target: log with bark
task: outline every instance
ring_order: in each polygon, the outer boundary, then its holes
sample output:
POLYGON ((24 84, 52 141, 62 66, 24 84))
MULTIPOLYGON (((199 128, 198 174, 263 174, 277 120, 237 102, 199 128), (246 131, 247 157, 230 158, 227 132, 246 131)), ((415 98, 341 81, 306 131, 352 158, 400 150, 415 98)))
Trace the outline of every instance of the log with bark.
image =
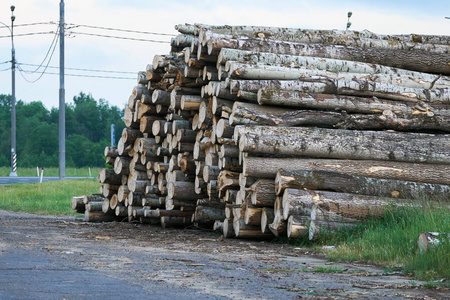
POLYGON ((326 70, 317 70, 309 68, 299 67, 294 67, 274 66, 262 64, 249 64, 231 61, 228 61, 226 65, 232 78, 252 80, 294 80, 316 76, 338 80, 337 79, 350 81, 355 80, 365 80, 369 82, 392 85, 397 85, 405 87, 427 89, 434 87, 446 88, 450 83, 450 78, 444 77, 431 76, 427 73, 418 73, 414 78, 410 75, 394 74, 355 73, 347 72, 333 72, 326 70))
POLYGON ((450 165, 435 165, 412 163, 393 162, 366 160, 342 160, 334 159, 284 158, 256 157, 248 156, 243 158, 243 172, 245 176, 271 179, 275 179, 278 169, 295 170, 311 170, 339 172, 345 174, 364 176, 379 178, 413 181, 419 182, 439 184, 450 185, 450 165))
POLYGON ((247 134, 239 138, 239 147, 242 152, 246 152, 300 156, 310 156, 314 157, 365 160, 373 160, 426 163, 437 164, 450 164, 450 152, 448 146, 448 137, 443 135, 409 134, 396 134, 389 132, 364 131, 316 128, 296 129, 296 134, 303 130, 304 134, 293 136, 265 135, 247 134), (314 135, 320 135, 320 140, 314 135))
POLYGON ((377 64, 373 64, 355 61, 317 57, 303 56, 283 55, 266 52, 257 52, 238 49, 231 49, 223 48, 220 52, 218 58, 217 66, 224 64, 229 61, 233 61, 244 62, 254 64, 262 64, 276 66, 303 68, 308 68, 312 70, 318 70, 336 72, 342 72, 368 74, 405 75, 413 78, 427 76, 427 81, 434 82, 442 79, 442 83, 433 84, 428 87, 444 88, 448 87, 449 78, 440 75, 418 72, 410 70, 395 68, 389 66, 377 64))
POLYGON ((433 248, 434 248, 447 241, 450 241, 450 234, 446 233, 430 232, 421 232, 418 237, 417 247, 416 248, 419 254, 423 254, 433 248))
POLYGON ((386 49, 351 47, 339 45, 311 44, 279 41, 275 40, 255 39, 228 39, 217 36, 208 41, 208 54, 219 55, 221 48, 226 48, 247 50, 257 52, 267 52, 277 54, 285 54, 289 55, 318 57, 378 64, 417 71, 422 72, 450 75, 450 65, 448 65, 448 54, 444 53, 429 53, 425 51, 411 51, 403 49, 399 50, 391 48, 386 49))
POLYGON ((427 197, 427 199, 446 199, 450 191, 450 186, 437 184, 423 183, 402 180, 386 179, 382 179, 364 176, 353 175, 327 171, 303 170, 292 171, 280 169, 277 173, 275 182, 277 193, 280 194, 287 188, 314 190, 322 190, 384 197, 417 199, 423 197, 427 197))

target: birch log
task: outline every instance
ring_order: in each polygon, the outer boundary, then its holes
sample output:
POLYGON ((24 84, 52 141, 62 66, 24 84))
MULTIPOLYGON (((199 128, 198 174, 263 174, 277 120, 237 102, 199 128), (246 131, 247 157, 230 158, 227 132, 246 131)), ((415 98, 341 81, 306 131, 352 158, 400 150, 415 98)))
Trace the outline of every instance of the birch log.
POLYGON ((381 197, 406 198, 417 198, 425 196, 433 198, 445 199, 450 192, 450 186, 434 184, 413 182, 411 181, 387 179, 381 179, 354 175, 344 174, 336 172, 303 170, 293 171, 287 171, 282 169, 277 172, 276 183, 277 191, 279 192, 286 188, 290 188, 314 190, 324 190, 347 193, 377 196, 381 197))
POLYGON ((446 105, 433 104, 422 102, 395 101, 373 97, 368 98, 355 96, 310 93, 306 92, 272 89, 265 88, 258 90, 258 103, 261 105, 268 105, 283 106, 307 109, 328 110, 343 110, 349 113, 359 113, 368 114, 381 113, 384 111, 391 111, 397 114, 414 115, 420 115, 446 117, 450 116, 450 108, 446 105))
POLYGON ((284 136, 263 136, 247 134, 239 139, 239 147, 242 152, 247 152, 288 155, 301 156, 363 160, 373 160, 428 163, 437 164, 450 164, 450 151, 439 144, 441 139, 437 136, 436 143, 430 142, 429 146, 420 145, 420 143, 401 141, 395 141, 378 136, 372 142, 364 142, 357 139, 351 138, 352 131, 345 130, 346 138, 337 137, 329 140, 325 134, 320 140, 313 137, 305 136, 300 137, 284 136))
POLYGON ((450 88, 434 88, 430 89, 418 88, 412 88, 389 84, 381 83, 363 79, 353 79, 351 80, 337 79, 321 76, 314 76, 306 75, 296 80, 230 80, 230 89, 232 93, 236 93, 241 90, 257 93, 262 88, 276 89, 309 93, 348 95, 368 97, 375 97, 393 100, 402 101, 418 102, 420 101, 441 104, 439 103, 450 104, 450 88))
POLYGON ((425 51, 416 51, 389 49, 382 49, 370 48, 366 49, 358 47, 350 47, 339 45, 310 44, 258 39, 223 39, 219 37, 208 40, 208 54, 215 55, 219 55, 220 49, 224 48, 239 49, 260 52, 270 52, 270 53, 317 57, 338 59, 342 60, 357 61, 368 63, 379 64, 422 72, 433 73, 450 74, 450 67, 447 53, 429 53, 425 51))
MULTIPOLYGON (((379 178, 403 180, 428 183, 450 185, 450 165, 437 165, 410 163, 367 160, 349 160, 327 159, 305 159, 254 157, 248 156, 243 158, 243 172, 245 176, 270 179, 275 179, 278 169, 295 170, 311 170, 339 172, 345 174, 364 176, 379 178)), ((278 193, 283 189, 277 188, 281 185, 281 181, 278 179, 275 181, 278 193)))
POLYGON ((415 76, 408 75, 394 74, 355 73, 347 72, 333 72, 326 70, 318 70, 302 67, 294 67, 274 66, 263 64, 248 64, 239 62, 227 61, 227 67, 232 78, 252 80, 295 80, 307 76, 317 76, 350 81, 353 80, 365 80, 369 82, 373 82, 406 87, 428 89, 435 87, 439 87, 443 88, 448 87, 450 83, 450 79, 445 76, 439 77, 425 73, 420 73, 415 76))
POLYGON ((217 64, 219 65, 224 64, 228 61, 246 62, 255 64, 259 63, 261 64, 290 67, 299 67, 308 68, 312 70, 322 70, 334 72, 343 72, 369 74, 404 75, 413 77, 427 76, 427 81, 433 82, 442 79, 442 84, 433 86, 437 88, 443 88, 447 87, 448 77, 442 77, 441 75, 429 74, 404 69, 394 68, 389 66, 377 64, 372 64, 361 62, 318 57, 283 55, 266 52, 256 52, 237 49, 232 49, 222 48, 219 54, 217 64))
POLYGON ((378 34, 365 30, 361 31, 343 30, 323 30, 292 28, 255 26, 212 26, 201 24, 197 30, 199 37, 199 41, 205 46, 211 35, 227 35, 231 37, 241 36, 248 38, 263 38, 297 42, 329 43, 330 44, 343 44, 357 46, 362 46, 366 40, 375 40, 370 42, 367 46, 372 47, 373 43, 378 41, 380 45, 385 45, 389 48, 398 44, 403 49, 414 48, 417 44, 446 45, 450 45, 450 40, 448 36, 436 35, 420 35, 414 34, 392 35, 378 34), (407 46, 412 42, 414 45, 407 46))

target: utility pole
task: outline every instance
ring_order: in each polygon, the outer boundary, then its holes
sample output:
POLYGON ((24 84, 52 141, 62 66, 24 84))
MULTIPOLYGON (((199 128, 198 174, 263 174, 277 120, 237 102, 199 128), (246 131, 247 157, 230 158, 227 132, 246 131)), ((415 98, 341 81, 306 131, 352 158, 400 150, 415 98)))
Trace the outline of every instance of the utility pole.
POLYGON ((65 99, 64 76, 64 31, 65 27, 64 6, 64 0, 61 0, 60 5, 60 22, 59 26, 60 34, 60 77, 59 100, 59 179, 61 180, 65 178, 65 99))
POLYGON ((13 4, 10 8, 12 13, 11 18, 11 35, 12 49, 11 51, 12 57, 11 61, 12 65, 11 70, 12 68, 12 96, 11 119, 11 172, 9 176, 17 176, 17 165, 16 142, 16 114, 15 103, 16 99, 15 94, 15 51, 13 37, 13 26, 15 18, 14 14, 15 6, 13 4))

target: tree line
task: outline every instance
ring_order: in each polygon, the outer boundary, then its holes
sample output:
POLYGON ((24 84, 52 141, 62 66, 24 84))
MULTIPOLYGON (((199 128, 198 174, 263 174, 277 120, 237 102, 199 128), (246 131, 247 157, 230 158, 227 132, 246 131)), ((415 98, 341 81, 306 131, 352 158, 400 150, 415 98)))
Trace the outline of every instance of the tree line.
MULTIPOLYGON (((66 122, 66 167, 104 167, 105 161, 103 154, 105 147, 111 145, 111 124, 115 124, 115 139, 117 143, 125 126, 123 120, 123 110, 115 106, 110 106, 106 100, 102 99, 96 101, 90 94, 81 93, 73 98, 73 104, 66 104, 65 110, 66 122)), ((59 163, 59 109, 55 108, 48 109, 39 101, 26 103, 20 100, 16 102, 16 147, 18 167, 57 167, 59 163)), ((11 152, 11 95, 0 94, 0 166, 10 166, 11 152)))

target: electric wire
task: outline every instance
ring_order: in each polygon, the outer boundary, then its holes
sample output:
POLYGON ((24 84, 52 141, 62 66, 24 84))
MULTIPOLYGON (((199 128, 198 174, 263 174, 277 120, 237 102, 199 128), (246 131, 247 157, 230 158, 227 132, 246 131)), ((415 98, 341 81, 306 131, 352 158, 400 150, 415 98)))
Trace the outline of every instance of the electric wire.
POLYGON ((79 32, 70 32, 70 34, 78 35, 82 35, 93 36, 109 38, 122 39, 128 40, 141 41, 159 43, 171 43, 168 41, 163 41, 155 40, 143 39, 135 38, 123 37, 107 35, 96 34, 79 32))
MULTIPOLYGON (((20 63, 17 67, 19 71, 19 72, 24 79, 26 81, 30 83, 34 83, 41 79, 42 77, 45 73, 51 61, 55 51, 57 44, 57 42, 55 43, 49 59, 48 60, 47 64, 44 69, 41 73, 38 78, 34 80, 30 80, 25 77, 23 73, 25 73, 21 67, 20 68, 20 63)), ((58 34, 57 41, 58 41, 59 40, 59 36, 58 34)))
MULTIPOLYGON (((96 72, 111 73, 115 73, 132 74, 136 74, 136 72, 121 71, 107 70, 92 69, 80 68, 75 68, 65 67, 65 69, 70 70, 82 71, 91 72, 96 72)), ((25 66, 37 66, 36 64, 18 63, 16 63, 25 66)), ((59 69, 59 67, 55 66, 48 66, 48 68, 59 69)))
MULTIPOLYGON (((40 35, 49 34, 53 34, 56 32, 52 31, 47 31, 49 32, 38 32, 30 33, 18 34, 14 34, 14 37, 21 36, 25 36, 40 35)), ((0 36, 0 38, 11 38, 11 35, 7 35, 5 36, 0 36)))
MULTIPOLYGON (((37 22, 33 23, 19 24, 14 25, 14 27, 22 27, 38 25, 53 24, 57 24, 57 23, 53 21, 48 21, 50 22, 37 22)), ((4 25, 2 26, 0 26, 1 27, 8 27, 4 25)))
POLYGON ((175 34, 159 33, 143 31, 132 30, 115 28, 98 26, 88 25, 82 25, 78 24, 66 23, 66 25, 70 25, 73 27, 68 27, 68 29, 80 27, 92 28, 96 29, 100 29, 114 31, 124 32, 135 33, 152 35, 171 36, 176 36, 175 34))
MULTIPOLYGON (((57 39, 58 41, 59 27, 56 31, 52 41, 46 54, 44 58, 40 64, 37 67, 34 71, 24 71, 25 73, 30 74, 36 73, 42 66, 45 62, 48 56, 49 55, 54 43, 56 44, 57 39)), ((48 67, 48 64, 47 65, 48 67)))
MULTIPOLYGON (((80 77, 93 78, 112 79, 121 79, 132 80, 136 80, 136 77, 129 77, 111 76, 106 76, 94 75, 78 74, 74 74, 66 73, 63 75, 67 76, 80 77)), ((56 73, 48 72, 45 74, 52 75, 59 75, 59 73, 56 73)))

